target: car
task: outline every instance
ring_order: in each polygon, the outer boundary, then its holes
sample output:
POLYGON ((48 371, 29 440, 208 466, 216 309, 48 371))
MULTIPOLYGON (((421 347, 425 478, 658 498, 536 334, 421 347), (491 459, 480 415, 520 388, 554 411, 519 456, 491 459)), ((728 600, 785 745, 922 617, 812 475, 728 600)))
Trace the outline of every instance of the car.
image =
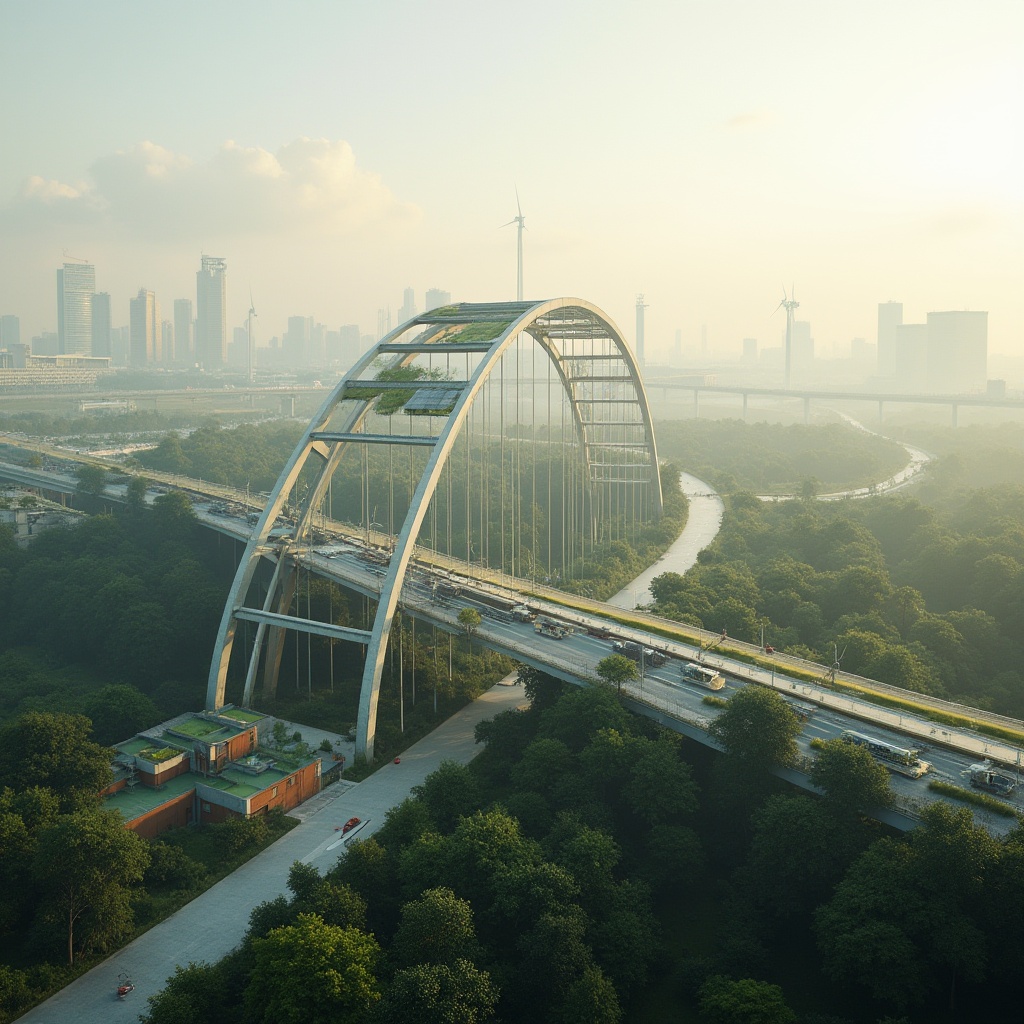
POLYGON ((361 819, 358 817, 352 817, 346 822, 342 828, 342 834, 346 834, 361 823, 361 819))

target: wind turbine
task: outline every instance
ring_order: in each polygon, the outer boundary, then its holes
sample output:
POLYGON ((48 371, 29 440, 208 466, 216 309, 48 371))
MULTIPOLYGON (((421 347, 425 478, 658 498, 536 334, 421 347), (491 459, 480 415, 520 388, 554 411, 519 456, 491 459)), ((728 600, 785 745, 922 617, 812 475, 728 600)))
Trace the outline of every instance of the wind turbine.
POLYGON ((522 213, 516 186, 516 195, 518 215, 501 227, 510 226, 514 224, 518 225, 517 237, 517 301, 523 301, 523 232, 525 228, 525 217, 522 213))
POLYGON ((250 307, 247 320, 247 354, 248 382, 253 384, 254 378, 255 361, 253 327, 253 321, 257 316, 253 301, 252 293, 250 287, 250 307))
POLYGON ((777 312, 779 308, 785 308, 787 317, 786 328, 784 387, 789 390, 791 381, 791 354, 793 319, 794 310, 801 305, 795 299, 795 286, 791 286, 791 291, 788 298, 783 285, 783 298, 774 312, 777 312))

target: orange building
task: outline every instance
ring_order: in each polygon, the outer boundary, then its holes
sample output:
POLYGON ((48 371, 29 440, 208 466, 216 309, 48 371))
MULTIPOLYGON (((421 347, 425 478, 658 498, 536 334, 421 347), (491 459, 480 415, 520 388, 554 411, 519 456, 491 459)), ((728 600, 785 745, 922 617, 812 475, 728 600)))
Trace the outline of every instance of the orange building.
POLYGON ((185 714, 116 745, 115 780, 104 790, 105 806, 120 812, 128 828, 149 839, 169 829, 186 825, 216 823, 232 817, 247 818, 266 813, 274 807, 287 812, 321 791, 321 759, 296 745, 281 749, 260 743, 260 726, 270 722, 266 717, 248 710, 229 706, 214 713, 185 714))

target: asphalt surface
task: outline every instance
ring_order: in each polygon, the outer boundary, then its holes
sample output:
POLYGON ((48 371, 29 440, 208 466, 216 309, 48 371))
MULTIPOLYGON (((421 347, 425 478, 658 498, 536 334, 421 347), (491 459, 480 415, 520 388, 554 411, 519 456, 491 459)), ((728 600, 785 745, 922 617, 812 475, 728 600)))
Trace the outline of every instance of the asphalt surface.
POLYGON ((504 680, 402 754, 400 764, 388 763, 360 784, 337 783, 292 812, 302 823, 264 852, 86 974, 19 1019, 26 1024, 137 1024, 139 1014, 146 1010, 148 997, 160 991, 176 966, 195 961, 216 962, 239 944, 247 927, 251 911, 261 903, 287 892, 287 874, 293 862, 302 861, 325 871, 344 853, 346 841, 355 836, 366 838, 382 824, 387 810, 398 804, 445 759, 467 764, 479 751, 474 740, 475 724, 526 702, 522 687, 504 680), (119 974, 128 974, 136 988, 123 1001, 116 998, 115 990, 119 974), (360 817, 362 824, 344 837, 339 829, 350 817, 360 817))

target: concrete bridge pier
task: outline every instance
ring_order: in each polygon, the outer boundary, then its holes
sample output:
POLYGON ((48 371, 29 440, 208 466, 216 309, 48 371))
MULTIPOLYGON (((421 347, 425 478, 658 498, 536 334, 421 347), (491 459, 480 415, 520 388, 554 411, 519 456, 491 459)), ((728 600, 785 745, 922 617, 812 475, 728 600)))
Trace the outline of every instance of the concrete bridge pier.
POLYGON ((694 389, 693 398, 693 412, 694 418, 699 418, 699 391, 696 389, 694 389))

